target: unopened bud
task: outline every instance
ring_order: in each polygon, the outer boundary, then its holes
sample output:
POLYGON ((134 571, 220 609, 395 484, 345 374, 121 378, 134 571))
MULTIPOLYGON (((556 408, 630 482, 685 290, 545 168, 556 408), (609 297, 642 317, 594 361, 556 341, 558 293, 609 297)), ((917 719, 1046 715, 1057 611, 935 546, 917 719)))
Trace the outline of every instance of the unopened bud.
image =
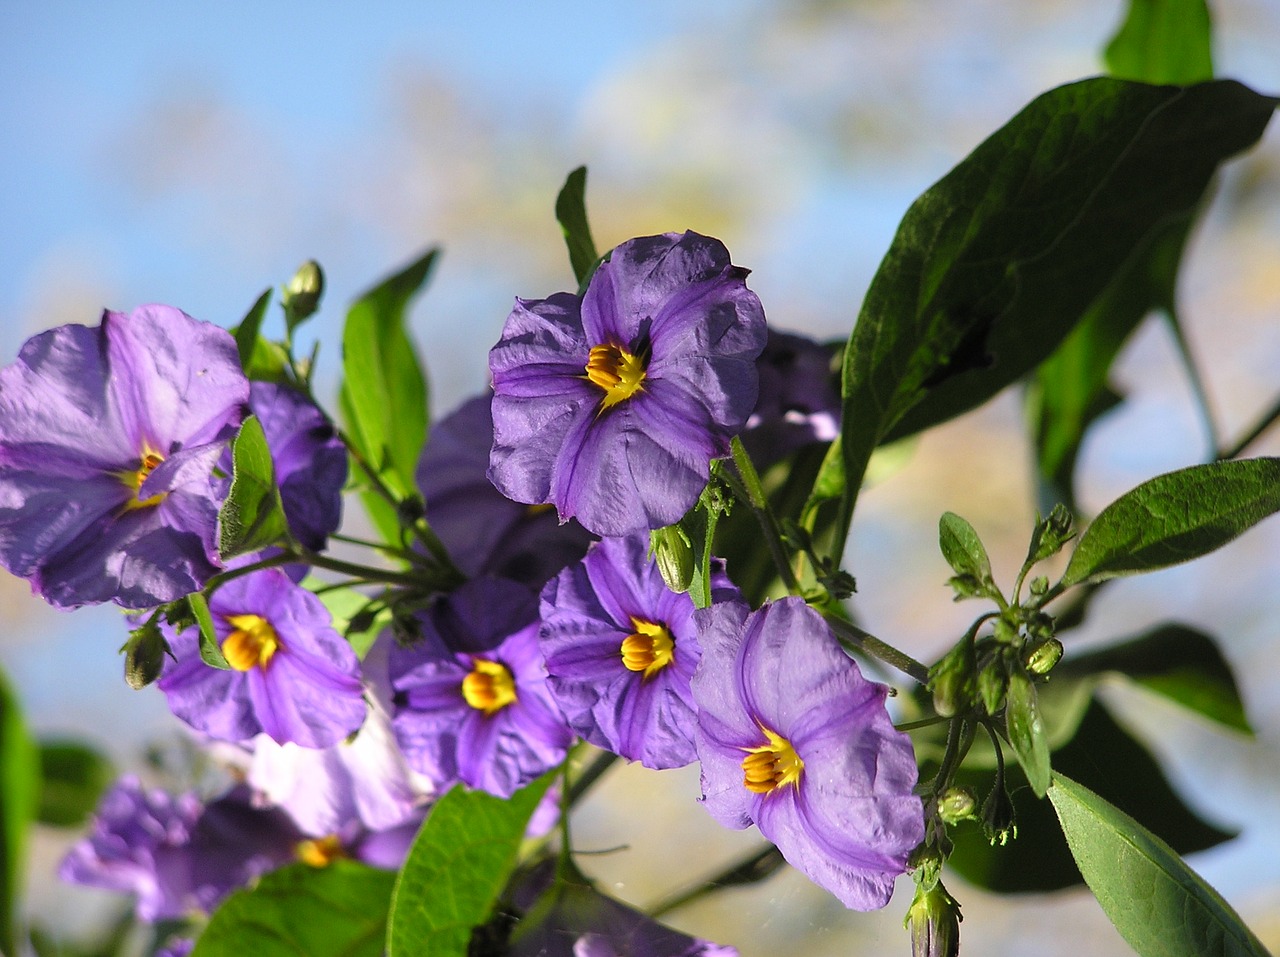
POLYGON ((967 635, 930 669, 928 687, 932 691, 935 710, 944 717, 950 717, 965 711, 971 706, 974 693, 975 652, 972 639, 967 635))
POLYGON ((992 845, 1004 846, 1008 840, 1017 836, 1016 815, 1015 809, 1005 787, 1002 777, 998 777, 992 790, 984 802, 982 810, 982 820, 984 832, 992 845))
POLYGON ((124 677, 129 686, 135 690, 140 690, 155 681, 161 673, 164 656, 168 651, 168 645, 153 618, 132 633, 124 648, 125 656, 124 677))
POLYGON ((680 593, 687 592, 691 584, 695 565, 692 544, 688 536, 678 524, 653 530, 650 534, 650 551, 668 588, 674 592, 680 593))
POLYGON ((930 889, 918 887, 904 924, 910 930, 913 957, 956 957, 959 952, 959 927, 962 917, 959 905, 940 882, 930 889))
POLYGON ((1035 675, 1044 675, 1049 673, 1062 657, 1063 651, 1063 644, 1057 638, 1050 638, 1031 651, 1026 660, 1026 668, 1029 673, 1035 675))
POLYGON ((320 266, 315 260, 308 260, 302 264, 291 279, 282 289, 282 302, 285 311, 287 327, 291 330, 317 311, 324 289, 324 276, 320 266))
POLYGON ((1007 689, 1008 677, 1003 658, 997 655, 983 667, 977 676, 977 695, 987 715, 996 715, 1003 706, 1007 689))
POLYGON ((971 790, 965 787, 953 786, 944 791, 937 799, 937 808, 939 818, 948 825, 954 825, 973 816, 977 803, 976 798, 971 790))

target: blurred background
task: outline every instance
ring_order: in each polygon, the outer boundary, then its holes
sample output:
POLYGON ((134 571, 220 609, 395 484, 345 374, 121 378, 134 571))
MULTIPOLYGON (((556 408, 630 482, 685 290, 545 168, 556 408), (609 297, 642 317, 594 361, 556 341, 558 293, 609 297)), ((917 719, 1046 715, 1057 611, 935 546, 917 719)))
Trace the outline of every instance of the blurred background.
MULTIPOLYGON (((168 4, 130 0, 105 4, 0 2, 0 362, 11 362, 24 338, 63 322, 95 323, 101 311, 160 301, 224 326, 236 324, 264 287, 285 282, 303 259, 317 258, 327 271, 327 309, 307 329, 320 340, 320 395, 335 395, 343 307, 365 287, 436 243, 445 253, 411 323, 430 375, 436 417, 486 385, 486 356, 516 295, 539 298, 574 285, 551 205, 570 168, 588 165, 587 208, 600 249, 636 235, 691 228, 723 239, 777 326, 827 338, 847 336, 870 278, 909 202, 1040 91, 1101 71, 1099 52, 1124 15, 1122 0, 854 0, 648 0, 643 4, 449 2, 168 4)), ((1113 689, 1107 701, 1157 752, 1192 808, 1241 837, 1190 860, 1273 948, 1280 946, 1280 524, 1273 520, 1203 562, 1115 585, 1066 651, 1176 617, 1218 636, 1237 672, 1257 739, 1229 736, 1132 689, 1113 689)), ((1019 397, 1012 392, 913 444, 890 480, 862 497, 848 557, 865 626, 927 661, 952 644, 973 613, 951 603, 935 527, 942 510, 962 513, 982 534, 1005 585, 1017 573, 1035 510, 1019 397)), ((1244 431, 1280 390, 1280 124, 1274 123, 1261 146, 1230 167, 1190 251, 1180 290, 1187 336, 1204 369, 1218 429, 1229 439, 1244 431)), ((130 692, 121 679, 122 622, 111 608, 58 614, 8 575, 0 577, 0 657, 38 734, 83 737, 110 754, 120 770, 141 767, 145 747, 181 737, 159 691, 130 692)), ((728 861, 759 838, 721 831, 696 805, 697 771, 656 773, 628 767, 611 773, 574 831, 580 847, 614 851, 584 860, 606 889, 640 906, 728 861)), ((1129 345, 1115 373, 1130 399, 1096 429, 1081 454, 1079 494, 1089 513, 1149 476, 1204 459, 1207 441, 1166 327, 1149 322, 1129 345)), ((673 923, 754 954, 905 954, 909 880, 882 914, 856 915, 792 872, 752 889, 728 892, 673 915, 673 923)), ((1002 899, 953 882, 967 953, 1128 954, 1087 891, 1002 899)), ((1216 73, 1280 93, 1280 2, 1225 0, 1214 5, 1216 73)), ((72 834, 42 830, 31 869, 31 909, 71 935, 110 917, 119 898, 58 885, 52 873, 72 834)), ((1280 454, 1280 429, 1251 451, 1280 454)))

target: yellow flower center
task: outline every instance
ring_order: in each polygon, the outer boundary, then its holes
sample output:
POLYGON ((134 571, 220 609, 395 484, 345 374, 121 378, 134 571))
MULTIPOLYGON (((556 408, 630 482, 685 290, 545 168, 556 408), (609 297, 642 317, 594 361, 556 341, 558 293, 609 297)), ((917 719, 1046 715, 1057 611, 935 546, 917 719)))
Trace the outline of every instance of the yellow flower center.
POLYGON ((245 614, 228 616, 226 620, 234 629, 221 643, 222 653, 233 669, 246 672, 256 666, 265 670, 280 646, 279 637, 270 623, 258 615, 245 614))
POLYGON ((767 738, 767 744, 744 750, 748 753, 741 762, 744 773, 744 787, 753 793, 767 794, 788 784, 798 787, 804 763, 789 741, 762 725, 761 730, 767 738))
POLYGON ((646 361, 644 356, 636 356, 614 345, 598 345, 591 348, 586 366, 586 378, 604 391, 601 410, 607 409, 629 398, 641 389, 646 375, 646 361))
POLYGON ((132 490, 133 496, 125 505, 125 510, 130 511, 159 505, 167 493, 162 492, 143 499, 139 497, 141 487, 152 472, 164 461, 164 457, 148 443, 144 441, 138 469, 121 471, 114 473, 126 487, 132 490))
POLYGON ((326 867, 334 861, 347 856, 337 835, 329 835, 321 838, 307 839, 299 842, 296 846, 295 850, 297 858, 304 863, 314 868, 326 867))
POLYGON ((516 700, 515 682, 509 669, 502 663, 481 658, 474 658, 472 672, 467 674, 462 683, 462 693, 466 703, 487 716, 491 716, 516 700))
POLYGON ((674 640, 669 630, 665 625, 632 617, 631 621, 635 632, 627 636, 621 644, 621 654, 624 666, 630 671, 643 673, 643 680, 648 680, 672 662, 674 654, 674 640))

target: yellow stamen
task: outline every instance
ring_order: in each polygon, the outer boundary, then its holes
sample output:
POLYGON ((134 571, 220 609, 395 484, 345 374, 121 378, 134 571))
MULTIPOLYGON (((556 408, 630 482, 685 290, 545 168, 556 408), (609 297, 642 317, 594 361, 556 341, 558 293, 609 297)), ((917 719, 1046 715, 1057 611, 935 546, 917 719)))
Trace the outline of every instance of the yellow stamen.
POLYGON ((473 661, 473 669, 462 681, 462 692, 466 703, 477 710, 483 711, 486 716, 491 716, 516 700, 516 691, 513 677, 509 669, 503 663, 476 657, 473 661))
POLYGON ((798 787, 804 763, 789 741, 762 725, 761 730, 766 737, 767 743, 758 747, 746 749, 747 755, 742 761, 745 788, 753 793, 767 794, 788 784, 798 787))
POLYGON ((644 356, 636 356, 614 345, 596 345, 591 348, 586 366, 586 378, 604 391, 601 409, 607 409, 629 398, 641 389, 646 375, 646 360, 644 356))
POLYGON ((304 863, 314 868, 326 867, 335 860, 347 857, 346 853, 337 835, 329 835, 321 838, 307 839, 299 842, 296 846, 295 850, 297 858, 304 863))
POLYGON ((633 616, 631 620, 635 632, 627 636, 621 644, 621 654, 624 666, 629 670, 643 673, 643 680, 647 681, 672 662, 674 655, 674 640, 668 628, 663 624, 646 621, 633 616))
POLYGON ((556 507, 551 503, 539 503, 535 504, 530 504, 525 506, 525 516, 531 518, 551 511, 556 507))
POLYGON ((226 620, 234 629, 221 643, 222 653, 233 669, 246 672, 256 666, 265 670, 280 646, 279 637, 270 623, 258 615, 244 614, 227 616, 226 620))
POLYGON ((133 491, 133 497, 125 503, 125 510, 129 511, 158 505, 168 493, 162 492, 142 500, 139 496, 141 487, 152 472, 164 461, 164 457, 145 440, 137 469, 125 470, 114 473, 125 486, 133 491))

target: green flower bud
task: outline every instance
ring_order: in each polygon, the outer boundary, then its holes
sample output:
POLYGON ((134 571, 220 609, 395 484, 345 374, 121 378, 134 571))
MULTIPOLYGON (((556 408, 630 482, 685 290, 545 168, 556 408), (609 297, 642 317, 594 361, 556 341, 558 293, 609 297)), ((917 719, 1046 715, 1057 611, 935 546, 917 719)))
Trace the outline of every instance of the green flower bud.
POLYGON ((668 588, 677 593, 687 592, 692 581, 695 565, 692 543, 689 537, 679 525, 672 525, 650 531, 650 551, 668 588))
POLYGON ((1026 670, 1033 675, 1044 675, 1049 673, 1062 657, 1063 651, 1063 644, 1055 638, 1050 638, 1034 648, 1026 658, 1026 670))
POLYGON ((913 957, 956 957, 959 952, 959 924, 962 919, 959 905, 940 882, 931 889, 918 888, 911 904, 904 925, 910 930, 913 957))
POLYGON ((1008 677, 1004 661, 1000 655, 996 655, 977 674, 977 696, 987 714, 995 716, 1003 706, 1007 689, 1008 677))
POLYGON ((937 799, 937 809, 939 818, 948 825, 954 825, 973 816, 977 803, 976 798, 971 790, 965 787, 953 786, 944 791, 937 799))
POLYGON ((984 802, 982 810, 982 821, 984 832, 991 844, 1004 846, 1008 840, 1017 836, 1016 815, 1014 806, 1006 790, 1001 774, 984 802))
POLYGON ((126 655, 124 669, 125 679, 129 686, 135 690, 140 690, 155 681, 162 670, 164 655, 170 651, 154 617, 132 632, 123 649, 126 655))
POLYGON ((928 687, 933 695, 934 707, 939 715, 950 717, 967 710, 972 704, 975 687, 975 654, 973 640, 967 636, 959 642, 938 662, 930 669, 928 687))
POLYGON ((324 289, 324 276, 320 266, 315 260, 308 260, 302 264, 289 282, 282 289, 282 303, 285 311, 287 327, 291 330, 317 311, 324 289))

